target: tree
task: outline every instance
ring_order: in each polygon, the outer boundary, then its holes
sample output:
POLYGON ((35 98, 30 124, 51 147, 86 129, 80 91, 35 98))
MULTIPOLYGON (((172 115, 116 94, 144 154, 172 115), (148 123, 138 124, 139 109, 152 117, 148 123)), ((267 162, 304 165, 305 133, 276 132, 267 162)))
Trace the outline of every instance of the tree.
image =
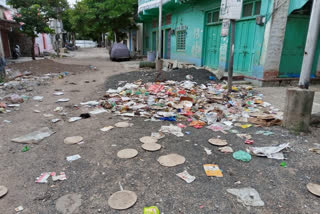
POLYGON ((115 34, 118 40, 124 37, 122 31, 131 29, 135 28, 135 24, 133 20, 137 10, 137 0, 83 0, 78 2, 72 10, 70 20, 73 30, 83 37, 88 37, 99 42, 101 39, 101 35, 107 32, 111 32, 115 34))
POLYGON ((31 38, 32 42, 32 46, 31 51, 32 59, 35 60, 35 53, 34 51, 35 39, 39 33, 52 33, 54 32, 48 25, 50 18, 59 18, 65 9, 68 5, 67 0, 22 0, 24 1, 18 0, 8 0, 8 4, 12 6, 17 9, 18 13, 14 17, 15 21, 22 24, 21 29, 20 27, 21 32, 31 38))

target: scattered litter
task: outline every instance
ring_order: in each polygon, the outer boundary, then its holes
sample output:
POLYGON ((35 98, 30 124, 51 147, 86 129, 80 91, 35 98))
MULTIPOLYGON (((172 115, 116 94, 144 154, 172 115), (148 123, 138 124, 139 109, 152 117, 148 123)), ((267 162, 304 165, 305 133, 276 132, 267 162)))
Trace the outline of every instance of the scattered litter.
POLYGON ((16 143, 20 143, 27 144, 37 143, 50 136, 56 132, 51 131, 47 126, 36 131, 20 137, 12 139, 11 141, 16 143))
POLYGON ((184 180, 188 183, 192 183, 196 178, 195 176, 191 176, 187 171, 188 170, 184 170, 183 172, 176 174, 177 176, 184 180))
POLYGON ((317 154, 320 154, 320 144, 315 143, 314 145, 316 146, 313 148, 311 148, 308 150, 317 154))
POLYGON ((48 183, 48 179, 50 176, 51 172, 43 172, 45 173, 40 173, 42 174, 38 177, 37 177, 35 182, 38 183, 48 183))
POLYGON ((182 156, 177 154, 172 153, 174 154, 163 155, 165 156, 160 156, 157 160, 162 166, 171 167, 173 167, 184 163, 186 159, 182 156))
POLYGON ((280 166, 286 168, 287 166, 286 162, 284 161, 283 160, 280 164, 280 166))
POLYGON ((186 128, 187 126, 181 123, 178 123, 177 126, 181 128, 186 128))
POLYGON ((23 211, 24 210, 23 206, 17 206, 19 207, 15 208, 15 211, 18 212, 23 211))
POLYGON ((277 146, 263 147, 250 147, 246 150, 249 152, 254 155, 259 156, 263 156, 268 158, 281 160, 285 159, 283 154, 281 151, 289 147, 290 144, 289 143, 285 143, 277 146))
POLYGON ((136 157, 138 155, 138 151, 134 149, 126 149, 119 151, 117 154, 118 157, 122 159, 130 159, 136 157))
POLYGON ((145 144, 141 144, 143 145, 141 146, 144 150, 153 152, 156 151, 160 150, 162 146, 160 144, 154 143, 143 143, 145 144))
POLYGON ((47 118, 55 116, 52 114, 43 114, 43 116, 47 118))
POLYGON ((188 80, 193 80, 193 76, 191 75, 187 75, 186 78, 188 80))
POLYGON ((312 183, 308 183, 307 186, 308 191, 315 195, 320 197, 320 185, 318 184, 312 183))
POLYGON ((56 119, 52 119, 51 121, 52 123, 56 123, 62 120, 57 118, 56 119))
POLYGON ((7 120, 2 121, 5 123, 11 123, 11 121, 7 120))
POLYGON ((245 142, 245 144, 252 145, 254 142, 254 140, 252 140, 246 139, 245 142))
POLYGON ((258 115, 251 114, 251 116, 252 117, 248 118, 248 122, 261 126, 269 127, 270 126, 281 125, 282 121, 283 120, 279 119, 279 116, 270 114, 266 114, 258 115))
POLYGON ((105 127, 100 129, 101 131, 106 132, 107 132, 113 129, 115 127, 111 126, 107 126, 105 127))
POLYGON ((34 113, 41 113, 41 111, 39 110, 33 110, 34 113))
POLYGON ((238 151, 233 153, 233 158, 237 160, 240 160, 244 162, 248 162, 251 161, 252 158, 250 154, 244 151, 240 150, 238 151))
POLYGON ((132 126, 133 124, 126 122, 119 122, 115 124, 115 127, 120 128, 126 128, 132 126))
POLYGON ((269 136, 275 134, 273 132, 269 131, 265 131, 261 130, 263 131, 257 131, 256 134, 262 134, 266 136, 269 136))
POLYGON ((63 111, 63 107, 56 107, 54 110, 54 112, 59 112, 63 111))
POLYGON ((231 147, 227 146, 223 147, 219 147, 221 148, 217 149, 223 153, 233 153, 233 149, 231 147))
POLYGON ((228 144, 226 140, 224 140, 216 138, 212 138, 208 140, 209 143, 216 146, 226 146, 228 144))
POLYGON ((144 137, 143 137, 139 139, 140 141, 141 142, 145 144, 150 143, 157 143, 158 139, 154 137, 150 136, 146 136, 144 137))
POLYGON ((218 165, 214 164, 204 164, 203 166, 206 174, 207 176, 222 177, 223 177, 222 171, 220 169, 218 165))
POLYGON ((159 207, 153 206, 149 207, 144 207, 143 212, 143 214, 160 214, 160 212, 158 208, 159 207))
POLYGON ((253 137, 249 134, 235 134, 242 139, 251 140, 252 138, 253 137))
POLYGON ((122 190, 112 194, 108 200, 108 203, 111 208, 117 210, 125 210, 131 207, 135 204, 137 200, 137 196, 135 192, 124 190, 122 190))
POLYGON ((1 198, 6 195, 8 191, 7 187, 3 186, 0 186, 0 198, 1 198))
POLYGON ((151 137, 153 137, 159 140, 160 139, 164 138, 165 136, 163 133, 159 132, 152 132, 151 135, 151 137))
POLYGON ((36 101, 42 102, 44 97, 42 96, 35 96, 34 95, 33 100, 36 101))
POLYGON ((252 127, 252 124, 246 124, 239 126, 244 129, 251 127, 252 127))
POLYGON ((98 109, 94 109, 94 110, 89 112, 90 114, 95 115, 107 112, 108 111, 102 108, 96 108, 98 109))
POLYGON ((81 117, 72 117, 70 118, 69 118, 68 122, 71 122, 69 123, 74 122, 75 122, 82 119, 81 117))
POLYGON ((80 116, 82 119, 86 119, 91 117, 92 116, 88 113, 82 113, 84 114, 80 114, 80 116))
POLYGON ((67 159, 67 161, 71 162, 77 160, 81 158, 81 156, 77 154, 78 155, 69 156, 65 159, 67 159))
POLYGON ((227 192, 233 195, 237 196, 237 201, 241 203, 245 206, 252 206, 257 207, 264 206, 264 202, 262 201, 258 192, 254 189, 250 187, 246 188, 234 189, 227 189, 227 192))
POLYGON ((99 105, 99 102, 97 101, 87 101, 89 102, 85 102, 79 103, 82 105, 95 106, 99 105))
POLYGON ((207 154, 207 155, 211 155, 212 153, 213 152, 209 149, 205 147, 203 147, 205 151, 207 154))
POLYGON ((20 104, 8 104, 7 106, 11 108, 20 107, 20 104))
POLYGON ((185 135, 182 133, 182 129, 180 127, 172 125, 168 126, 161 126, 161 129, 158 131, 165 133, 170 133, 178 137, 181 137, 185 135))
POLYGON ((77 144, 83 141, 83 137, 79 136, 71 136, 73 137, 68 137, 64 139, 64 143, 67 144, 77 144))
POLYGON ((62 102, 67 102, 71 100, 68 98, 62 98, 60 99, 59 99, 56 101, 57 103, 62 102))
POLYGON ((26 152, 30 150, 31 149, 27 146, 24 146, 22 150, 20 151, 22 152, 26 152))
POLYGON ((64 95, 64 92, 54 92, 53 95, 58 96, 64 95))
POLYGON ((67 179, 65 173, 64 172, 60 172, 60 174, 58 175, 56 175, 56 172, 51 172, 50 175, 52 176, 52 180, 55 181, 62 181, 67 179))

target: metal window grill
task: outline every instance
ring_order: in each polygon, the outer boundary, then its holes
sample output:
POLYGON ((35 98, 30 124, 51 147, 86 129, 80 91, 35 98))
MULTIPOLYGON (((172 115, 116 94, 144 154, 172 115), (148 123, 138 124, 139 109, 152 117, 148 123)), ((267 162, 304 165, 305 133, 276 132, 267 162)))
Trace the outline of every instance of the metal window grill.
POLYGON ((186 42, 186 31, 177 31, 177 50, 179 51, 183 51, 185 50, 186 42))

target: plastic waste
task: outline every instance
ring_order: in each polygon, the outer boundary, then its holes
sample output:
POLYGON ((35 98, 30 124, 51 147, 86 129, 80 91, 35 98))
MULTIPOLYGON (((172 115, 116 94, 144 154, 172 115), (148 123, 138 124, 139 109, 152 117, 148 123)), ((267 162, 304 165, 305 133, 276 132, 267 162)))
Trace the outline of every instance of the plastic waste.
POLYGON ((161 126, 161 129, 158 131, 165 133, 170 133, 178 137, 182 137, 185 135, 182 133, 182 129, 180 127, 172 125, 168 126, 161 126))
POLYGON ((237 196, 237 201, 241 203, 245 206, 252 206, 257 207, 264 206, 264 202, 262 201, 258 192, 254 189, 250 187, 246 187, 248 188, 232 189, 227 189, 227 192, 233 195, 237 196))
POLYGON ((249 152, 254 155, 259 156, 266 157, 268 158, 281 160, 285 159, 283 154, 281 151, 289 147, 290 145, 289 143, 285 143, 277 146, 261 147, 250 147, 246 150, 249 152))
POLYGON ((28 144, 37 143, 50 136, 56 132, 50 130, 47 126, 36 131, 20 137, 12 139, 11 141, 17 143, 28 144))
POLYGON ((155 206, 150 206, 152 207, 144 207, 143 212, 143 214, 160 214, 160 213, 159 209, 155 206))
POLYGON ((240 160, 244 162, 249 162, 252 158, 250 154, 244 151, 240 150, 238 151, 233 153, 233 158, 237 160, 240 160))
POLYGON ((183 179, 184 181, 188 183, 192 183, 196 178, 195 176, 191 176, 187 171, 188 170, 184 170, 183 172, 176 174, 179 178, 183 179))
POLYGON ((22 152, 26 152, 30 150, 31 149, 27 146, 23 147, 24 148, 20 151, 22 152))
POLYGON ((69 156, 66 158, 68 162, 71 162, 77 160, 81 158, 81 156, 77 154, 78 155, 69 156))
POLYGON ((203 166, 206 174, 207 176, 222 177, 223 177, 222 171, 220 169, 218 165, 214 164, 204 164, 203 166))

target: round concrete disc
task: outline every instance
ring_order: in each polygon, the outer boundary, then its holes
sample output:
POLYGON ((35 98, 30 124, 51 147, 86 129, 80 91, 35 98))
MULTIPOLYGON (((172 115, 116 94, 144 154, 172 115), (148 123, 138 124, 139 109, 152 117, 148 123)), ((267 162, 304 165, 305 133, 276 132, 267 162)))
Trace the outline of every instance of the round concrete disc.
POLYGON ((148 143, 155 143, 159 140, 157 138, 149 136, 144 136, 146 137, 143 137, 139 139, 140 141, 141 142, 145 144, 148 143))
POLYGON ((113 209, 119 210, 123 210, 127 209, 131 207, 135 204, 137 200, 137 194, 131 191, 123 190, 124 191, 119 191, 111 195, 108 201, 109 206, 113 209))
POLYGON ((171 167, 176 166, 184 163, 185 161, 185 157, 182 156, 177 154, 170 154, 168 155, 161 156, 158 158, 158 162, 162 165, 164 166, 171 167))
POLYGON ((319 184, 309 183, 307 185, 307 189, 313 194, 320 197, 320 186, 319 184))
POLYGON ((73 137, 68 137, 64 139, 64 143, 67 144, 76 144, 81 142, 82 140, 83 142, 83 137, 79 136, 71 136, 73 137))
POLYGON ((146 143, 142 145, 142 148, 147 151, 151 151, 151 152, 160 150, 162 146, 160 144, 154 143, 146 143))
POLYGON ((0 186, 0 198, 6 195, 8 191, 8 189, 4 186, 0 186))
POLYGON ((124 159, 129 159, 134 157, 137 156, 138 152, 137 150, 133 149, 126 149, 119 151, 117 154, 118 157, 124 159))
POLYGON ((209 143, 216 146, 226 146, 228 144, 226 140, 224 140, 216 138, 212 138, 208 140, 209 143))
POLYGON ((130 126, 131 125, 127 122, 119 122, 115 124, 115 127, 122 128, 126 128, 130 126))

